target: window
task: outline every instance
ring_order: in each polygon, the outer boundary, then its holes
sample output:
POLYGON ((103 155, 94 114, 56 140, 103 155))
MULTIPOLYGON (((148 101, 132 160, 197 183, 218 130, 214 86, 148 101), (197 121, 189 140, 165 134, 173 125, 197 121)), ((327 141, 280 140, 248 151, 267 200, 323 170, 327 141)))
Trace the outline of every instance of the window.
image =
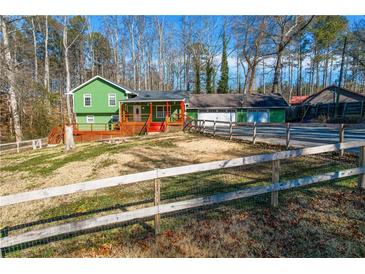
MULTIPOLYGON (((157 106, 156 107, 156 118, 165 118, 167 113, 167 109, 166 105, 159 105, 157 106)), ((171 116, 171 106, 169 106, 169 113, 171 116)))
POLYGON ((92 101, 91 94, 84 94, 84 107, 91 107, 92 105, 92 101))
POLYGON ((111 122, 115 123, 119 121, 119 115, 112 115, 111 118, 111 122))
POLYGON ((163 106, 156 106, 156 118, 165 118, 165 111, 164 113, 165 107, 163 106))
POLYGON ((94 123, 94 116, 92 115, 87 115, 86 118, 86 123, 94 123))
POLYGON ((108 105, 109 107, 113 107, 116 106, 116 94, 114 93, 110 94, 108 94, 108 105))

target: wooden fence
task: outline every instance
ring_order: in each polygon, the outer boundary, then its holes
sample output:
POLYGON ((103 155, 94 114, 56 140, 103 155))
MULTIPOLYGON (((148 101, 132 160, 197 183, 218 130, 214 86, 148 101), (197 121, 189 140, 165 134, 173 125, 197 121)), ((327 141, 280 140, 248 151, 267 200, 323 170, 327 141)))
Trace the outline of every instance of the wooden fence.
POLYGON ((160 215, 173 212, 211 205, 254 196, 266 193, 271 193, 271 206, 278 206, 278 195, 280 191, 327 181, 345 178, 352 176, 359 176, 358 187, 365 190, 365 141, 357 141, 291 150, 244 157, 228 160, 218 161, 154 170, 133 174, 85 182, 14 194, 0 197, 0 207, 26 202, 94 190, 117 186, 131 184, 151 180, 155 180, 155 193, 154 206, 134 210, 100 217, 95 217, 79 221, 67 223, 46 228, 27 232, 18 235, 8 236, 0 239, 0 249, 6 248, 24 243, 50 238, 55 236, 79 232, 91 229, 135 220, 155 217, 155 232, 160 233, 160 215), (162 178, 242 166, 264 163, 272 162, 272 185, 248 188, 232 192, 223 193, 171 203, 161 204, 160 199, 160 186, 162 178), (287 159, 354 148, 360 147, 359 167, 350 169, 280 182, 280 161, 287 159))
POLYGON ((37 149, 46 147, 48 144, 48 138, 38 138, 40 139, 24 140, 26 141, 14 142, 10 143, 0 144, 0 153, 12 152, 16 152, 18 153, 23 150, 28 149, 37 149))
MULTIPOLYGON (((307 128, 328 128, 333 129, 338 131, 338 142, 343 143, 345 140, 345 129, 365 129, 365 124, 339 124, 317 123, 255 123, 241 123, 224 121, 210 120, 191 120, 184 126, 184 131, 193 129, 200 133, 210 133, 214 136, 218 135, 217 134, 217 125, 224 126, 229 139, 232 139, 233 135, 233 128, 242 126, 251 128, 252 139, 252 143, 255 144, 257 139, 257 130, 259 127, 274 128, 280 127, 285 129, 285 134, 286 148, 289 149, 292 139, 292 128, 296 127, 307 128), (211 125, 213 126, 207 127, 207 123, 213 124, 211 125)), ((345 152, 341 149, 341 156, 345 152)))

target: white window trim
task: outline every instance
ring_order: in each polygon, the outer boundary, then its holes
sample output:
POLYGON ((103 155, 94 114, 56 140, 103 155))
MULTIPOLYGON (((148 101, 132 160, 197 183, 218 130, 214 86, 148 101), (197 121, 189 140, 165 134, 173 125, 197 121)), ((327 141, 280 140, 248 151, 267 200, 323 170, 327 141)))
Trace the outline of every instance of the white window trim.
POLYGON ((117 106, 117 98, 116 93, 108 93, 108 105, 109 107, 113 107, 117 106), (112 94, 114 97, 115 105, 110 105, 110 100, 112 94))
POLYGON ((165 110, 166 105, 156 105, 156 118, 161 119, 165 118, 166 117, 165 110), (157 111, 158 107, 162 107, 162 112, 163 116, 161 117, 162 116, 158 116, 159 111, 158 110, 157 111))
POLYGON ((92 107, 92 95, 88 93, 86 94, 84 94, 83 97, 83 101, 84 107, 88 107, 92 107), (88 106, 85 104, 85 98, 88 96, 90 99, 90 105, 88 106))
POLYGON ((95 118, 94 115, 87 115, 86 118, 86 123, 91 124, 93 124, 95 122, 95 118), (89 121, 89 118, 92 118, 92 121, 89 121))

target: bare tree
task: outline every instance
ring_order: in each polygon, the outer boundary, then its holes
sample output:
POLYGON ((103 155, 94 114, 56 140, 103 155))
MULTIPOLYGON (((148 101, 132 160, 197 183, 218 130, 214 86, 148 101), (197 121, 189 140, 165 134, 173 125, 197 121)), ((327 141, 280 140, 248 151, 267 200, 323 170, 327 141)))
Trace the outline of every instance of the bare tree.
POLYGON ((163 90, 164 88, 163 83, 164 85, 164 54, 163 56, 164 48, 164 26, 165 28, 164 18, 160 19, 157 17, 155 17, 155 26, 157 33, 159 45, 158 54, 158 60, 159 82, 158 86, 159 90, 163 90))
POLYGON ((37 83, 38 79, 38 66, 37 49, 37 43, 36 30, 36 26, 34 20, 35 19, 33 15, 31 18, 32 29, 33 43, 34 65, 34 79, 37 83))
POLYGON ((45 29, 44 48, 44 52, 45 50, 44 57, 44 86, 49 93, 50 90, 50 77, 49 64, 48 45, 49 34, 48 25, 48 15, 46 15, 45 18, 45 29))
POLYGON ((6 22, 5 16, 0 16, 2 34, 3 38, 4 53, 5 59, 6 67, 5 71, 9 86, 9 98, 14 129, 16 140, 17 142, 21 141, 23 136, 20 121, 18 109, 16 92, 15 87, 15 68, 14 59, 12 58, 8 34, 8 22, 6 22))
POLYGON ((74 44, 79 37, 82 31, 77 34, 74 39, 71 43, 68 43, 68 17, 64 15, 63 32, 63 40, 64 58, 66 74, 66 103, 67 111, 68 123, 71 124, 72 122, 72 118, 71 101, 70 99, 71 83, 70 67, 69 60, 69 51, 70 47, 74 44))
POLYGON ((279 78, 281 73, 282 59, 283 53, 286 48, 293 39, 295 37, 307 28, 314 18, 316 16, 273 16, 273 21, 277 31, 272 37, 276 48, 276 60, 275 64, 273 80, 272 91, 276 93, 279 91, 279 78))

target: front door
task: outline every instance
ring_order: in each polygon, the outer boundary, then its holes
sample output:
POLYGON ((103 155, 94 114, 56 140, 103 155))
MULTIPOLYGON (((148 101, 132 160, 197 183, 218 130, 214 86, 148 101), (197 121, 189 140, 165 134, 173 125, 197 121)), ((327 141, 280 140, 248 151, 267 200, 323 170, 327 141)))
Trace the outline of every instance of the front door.
POLYGON ((133 121, 140 122, 141 120, 141 106, 139 105, 133 105, 133 121))

